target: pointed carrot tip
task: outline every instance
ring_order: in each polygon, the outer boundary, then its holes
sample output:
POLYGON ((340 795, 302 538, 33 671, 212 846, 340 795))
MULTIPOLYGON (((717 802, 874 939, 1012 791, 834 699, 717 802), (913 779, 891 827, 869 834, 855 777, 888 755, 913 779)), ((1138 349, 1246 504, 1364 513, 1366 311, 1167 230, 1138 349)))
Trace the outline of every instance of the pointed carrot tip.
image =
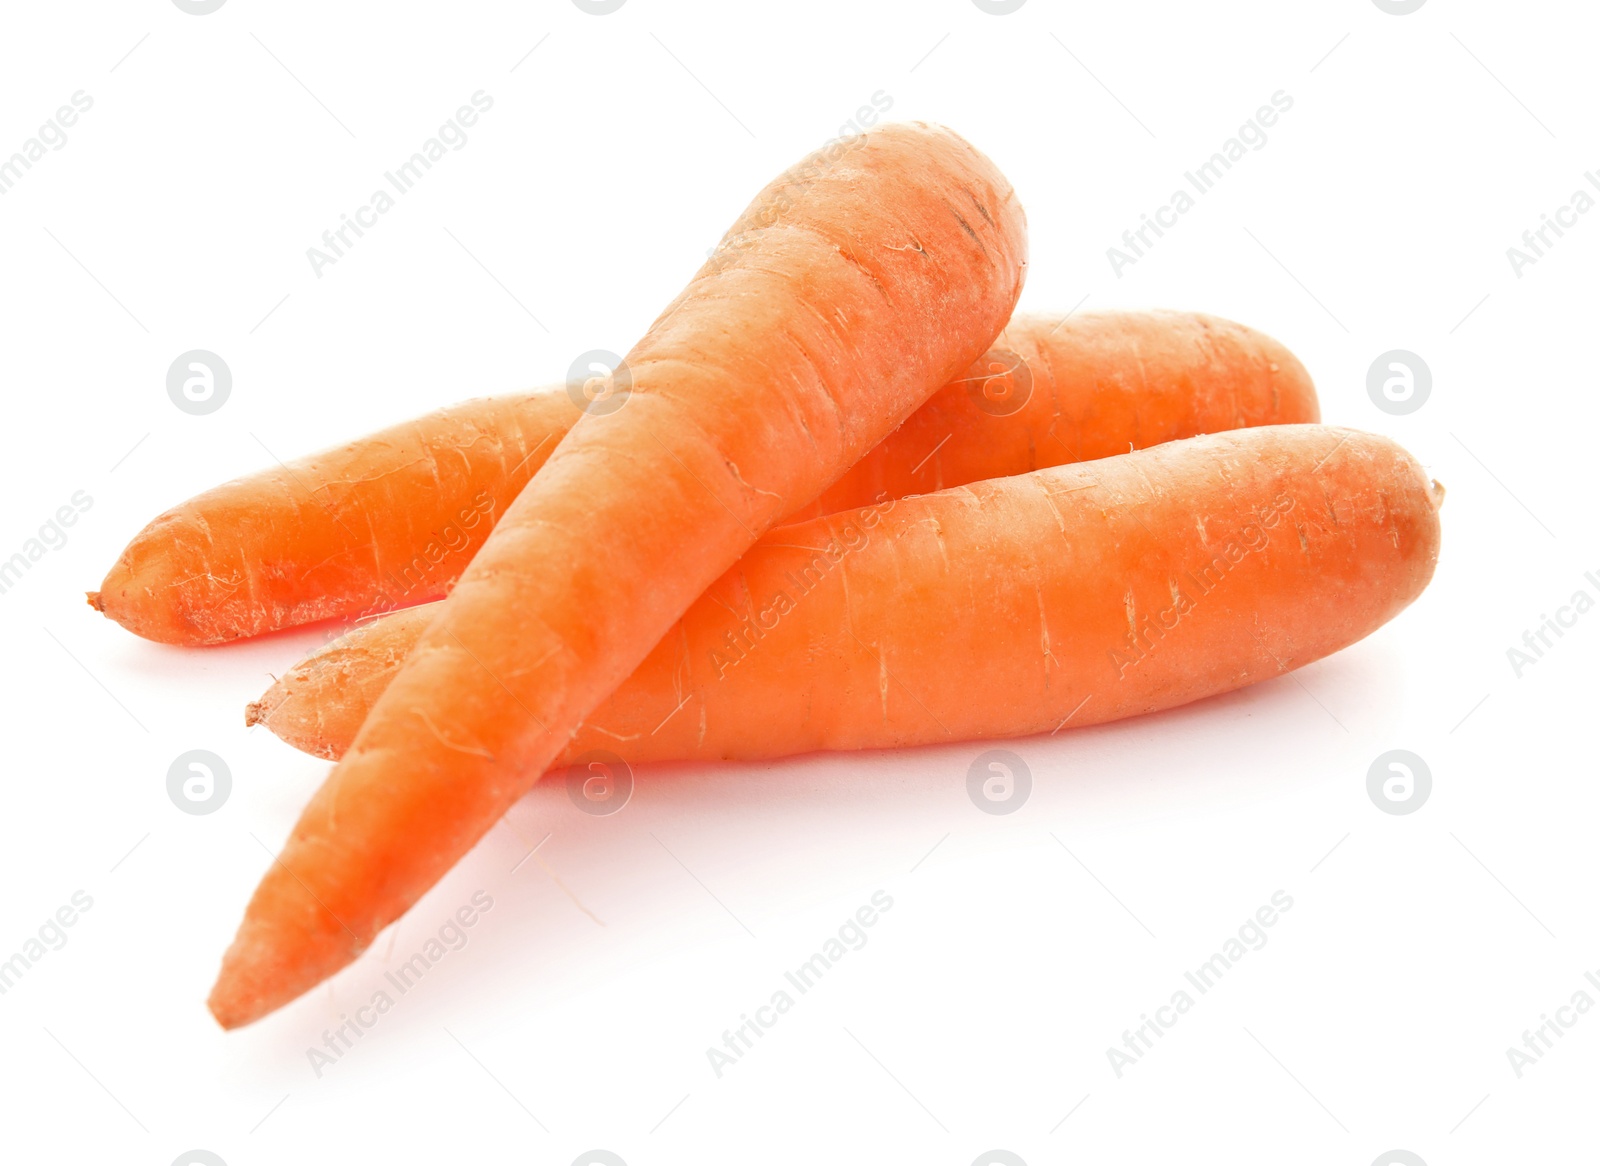
POLYGON ((267 713, 264 699, 248 703, 245 709, 245 725, 249 727, 266 721, 267 713))
POLYGON ((206 1001, 207 1008, 225 1032, 244 1027, 268 1015, 290 1001, 309 985, 288 989, 280 961, 269 958, 263 947, 236 941, 225 954, 215 982, 206 1001))
POLYGON ((206 1003, 207 1008, 220 1027, 225 1031, 231 1031, 248 1022, 235 1015, 219 998, 217 989, 214 989, 206 1003))
POLYGON ((247 1025, 273 1009, 261 1006, 260 994, 249 989, 240 976, 234 950, 230 948, 223 961, 223 965, 206 1001, 206 1007, 223 1030, 230 1031, 247 1025))
POLYGON ((88 591, 86 594, 88 605, 98 612, 104 612, 104 607, 100 591, 88 591))
POLYGON ((287 1005, 355 960, 366 947, 286 864, 295 860, 280 854, 258 887, 234 939, 222 956, 221 965, 206 1005, 225 1031, 253 1023, 287 1005))

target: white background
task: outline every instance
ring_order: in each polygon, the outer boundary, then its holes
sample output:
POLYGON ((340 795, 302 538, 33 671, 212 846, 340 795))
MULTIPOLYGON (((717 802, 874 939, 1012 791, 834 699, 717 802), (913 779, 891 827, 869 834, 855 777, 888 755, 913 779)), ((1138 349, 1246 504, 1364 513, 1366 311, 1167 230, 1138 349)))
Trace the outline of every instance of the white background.
POLYGON ((1518 679, 1505 653, 1600 568, 1594 524, 1594 271, 1600 214, 1590 214, 1518 278, 1505 252, 1599 168, 1589 6, 1431 1, 1414 15, 1387 16, 1368 1, 1068 5, 1034 0, 1001 17, 961 0, 765 5, 631 0, 612 16, 586 16, 568 0, 457 5, 235 1, 197 18, 163 0, 8 6, 0 34, 0 156, 15 149, 80 88, 94 107, 0 202, 0 313, 6 392, 0 558, 10 556, 78 489, 94 506, 0 602, 8 781, 0 829, 0 955, 9 955, 79 889, 94 906, 0 1002, 0 1154, 10 1161, 167 1163, 199 1146, 232 1165, 462 1160, 562 1163, 599 1146, 629 1162, 968 1162, 998 1146, 1027 1161, 1368 1163, 1397 1146, 1433 1165, 1572 1159, 1592 1138, 1600 1015, 1587 1014, 1519 1080, 1505 1054, 1597 970, 1594 705, 1600 615, 1590 614, 1518 679), (242 724, 241 706, 327 633, 321 628, 210 651, 139 642, 82 604, 125 542, 156 512, 214 483, 470 395, 559 381, 578 352, 628 349, 764 181, 839 130, 880 89, 895 116, 949 123, 1000 164, 1029 210, 1032 259, 1024 309, 1167 306, 1229 315, 1283 339, 1315 375, 1327 420, 1393 435, 1449 488, 1438 576, 1416 605, 1367 641, 1290 677, 1159 716, 1012 744, 1035 778, 1027 805, 1006 817, 979 813, 965 791, 974 745, 748 766, 650 766, 624 812, 595 819, 541 787, 359 964, 276 1016, 225 1036, 201 1003, 249 893, 327 767, 242 724), (469 940, 319 1079, 305 1051, 480 888, 495 901, 469 940), (337 264, 315 277, 305 253, 479 88, 495 101, 470 136, 337 264), (1116 277, 1105 252, 1279 89, 1294 108, 1146 257, 1116 277), (880 888, 895 904, 848 957, 719 1080, 705 1053, 880 888), (1120 1079, 1105 1053, 1280 888, 1295 904, 1254 951, 1120 1079), (194 347, 221 353, 235 376, 231 399, 209 417, 182 414, 164 392, 167 365, 194 347), (194 747, 226 758, 234 792, 214 815, 180 814, 164 789, 169 763, 194 747), (1382 814, 1365 793, 1368 765, 1393 747, 1424 757, 1435 785, 1418 813, 1382 814), (1367 366, 1395 347, 1426 359, 1434 391, 1415 414, 1391 417, 1367 397, 1367 366))

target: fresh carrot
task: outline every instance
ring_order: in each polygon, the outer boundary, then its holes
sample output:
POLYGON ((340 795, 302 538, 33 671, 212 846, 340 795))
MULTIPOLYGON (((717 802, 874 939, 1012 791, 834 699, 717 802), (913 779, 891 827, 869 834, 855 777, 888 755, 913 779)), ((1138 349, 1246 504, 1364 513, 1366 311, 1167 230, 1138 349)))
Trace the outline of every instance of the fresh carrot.
MULTIPOLYGON (((825 749, 885 748, 955 739, 1015 736, 1112 720, 1227 691, 1304 665, 1365 637, 1413 601, 1430 579, 1438 553, 1437 488, 1405 452, 1380 436, 1298 425, 1202 437, 1119 457, 945 491, 774 529, 701 597, 624 684, 589 716, 556 764, 602 749, 628 761, 759 758, 825 749)), ((298 748, 329 758, 341 754, 430 621, 429 606, 400 611, 358 628, 293 667, 247 714, 298 748)))
MULTIPOLYGON (((161 515, 136 536, 89 600, 105 614, 145 638, 182 645, 218 643, 323 619, 360 617, 438 597, 457 579, 499 518, 580 415, 578 385, 468 401, 327 451, 219 486, 161 515)), ((984 355, 932 398, 794 519, 830 513, 872 502, 1109 454, 1222 429, 1319 420, 1315 391, 1301 363, 1280 343, 1247 327, 1199 313, 1111 311, 1068 316, 1018 315, 984 355)))
POLYGON ((626 357, 633 386, 621 409, 587 411, 500 520, 298 824, 254 895, 208 1002, 223 1027, 239 1026, 274 1010, 348 964, 466 853, 557 756, 585 716, 627 677, 696 598, 778 520, 808 503, 993 343, 1016 304, 1026 264, 1024 218, 1013 191, 990 161, 948 129, 903 123, 883 126, 803 161, 767 187, 725 237, 721 248, 626 357))
POLYGON ((158 516, 131 541, 88 602, 131 632, 151 640, 182 645, 214 644, 328 618, 360 616, 438 597, 460 574, 493 525, 581 413, 560 390, 475 399, 369 435, 355 442, 220 485, 158 516))

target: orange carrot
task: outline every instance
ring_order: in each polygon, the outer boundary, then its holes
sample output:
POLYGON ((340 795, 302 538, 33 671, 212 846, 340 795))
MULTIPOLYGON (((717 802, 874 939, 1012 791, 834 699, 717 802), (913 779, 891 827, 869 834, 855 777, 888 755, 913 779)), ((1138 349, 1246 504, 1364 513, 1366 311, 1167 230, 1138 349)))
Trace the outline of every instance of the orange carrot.
MULTIPOLYGON (((1302 666, 1361 639, 1413 601, 1430 579, 1438 553, 1438 489, 1404 451, 1380 436, 1298 425, 1202 437, 1119 457, 956 489, 774 529, 701 597, 624 684, 589 716, 556 764, 602 749, 629 761, 759 758, 824 749, 883 748, 954 739, 1008 737, 1111 720, 1219 693, 1302 666)), ((340 756, 434 614, 424 605, 365 624, 293 667, 248 714, 298 748, 327 757, 340 756)))
POLYGON ((188 645, 213 644, 324 619, 369 614, 437 597, 458 577, 493 525, 581 413, 563 391, 478 398, 375 433, 353 443, 220 485, 158 516, 131 541, 88 602, 133 633, 154 641, 188 645))
POLYGON ((619 410, 586 412, 505 513, 300 821, 254 895, 208 1002, 224 1028, 247 1023, 284 1004, 346 965, 465 854, 559 753, 585 716, 625 679, 701 592, 783 516, 809 503, 933 393, 988 349, 1013 310, 1025 268, 1024 221, 1014 193, 990 161, 949 130, 919 125, 885 125, 807 159, 768 186, 726 236, 722 247, 630 352, 631 393, 619 410))
MULTIPOLYGON (((357 617, 438 597, 456 580, 499 518, 580 415, 578 385, 468 401, 328 451, 222 485, 166 512, 136 536, 90 599, 103 613, 145 638, 184 645, 217 643, 327 618, 357 617)), ((1319 420, 1311 378, 1290 352, 1268 336, 1225 320, 1196 313, 1114 311, 1069 316, 1018 315, 987 353, 934 396, 795 519, 848 509, 872 502, 1097 457, 1221 429, 1319 420)))

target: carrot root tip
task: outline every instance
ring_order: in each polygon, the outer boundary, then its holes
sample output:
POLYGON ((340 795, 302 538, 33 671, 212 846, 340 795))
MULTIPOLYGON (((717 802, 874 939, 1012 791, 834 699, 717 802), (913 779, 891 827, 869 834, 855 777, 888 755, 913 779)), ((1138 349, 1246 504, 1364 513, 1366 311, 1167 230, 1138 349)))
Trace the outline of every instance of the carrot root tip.
POLYGON ((1436 478, 1432 482, 1432 500, 1435 511, 1442 509, 1446 494, 1446 488, 1436 478))
POLYGON ((97 591, 89 591, 85 593, 88 605, 98 612, 104 612, 104 606, 102 600, 101 593, 97 591))

